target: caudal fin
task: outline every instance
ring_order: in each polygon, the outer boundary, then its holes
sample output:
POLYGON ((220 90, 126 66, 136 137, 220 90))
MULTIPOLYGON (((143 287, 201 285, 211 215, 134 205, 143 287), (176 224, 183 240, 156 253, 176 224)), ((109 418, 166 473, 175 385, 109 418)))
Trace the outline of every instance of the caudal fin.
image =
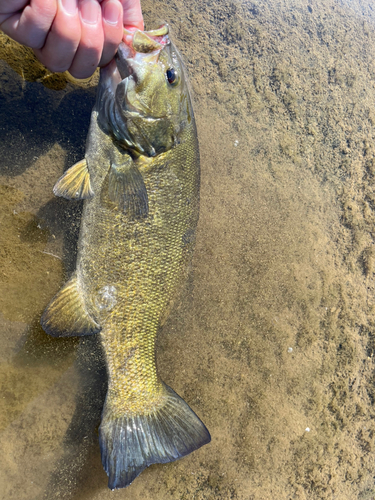
POLYGON ((109 477, 108 485, 111 490, 128 486, 145 468, 155 463, 166 463, 174 461, 210 442, 211 438, 206 427, 183 399, 178 396, 171 388, 165 385, 166 393, 166 404, 151 413, 134 416, 126 416, 111 418, 111 412, 104 408, 102 422, 99 430, 101 454, 103 466, 109 477))

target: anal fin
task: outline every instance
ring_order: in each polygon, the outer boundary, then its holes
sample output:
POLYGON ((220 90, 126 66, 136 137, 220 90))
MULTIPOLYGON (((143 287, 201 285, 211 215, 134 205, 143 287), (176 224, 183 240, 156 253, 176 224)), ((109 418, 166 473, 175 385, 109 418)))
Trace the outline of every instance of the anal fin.
POLYGON ((57 182, 52 190, 56 196, 62 197, 70 200, 74 200, 91 198, 94 194, 91 187, 89 170, 88 169, 86 159, 83 159, 67 170, 57 182))
POLYGON ((101 328, 90 316, 85 309, 83 298, 79 291, 76 273, 71 278, 55 296, 45 310, 41 319, 41 327, 50 335, 56 337, 78 336, 95 334, 99 332, 101 328))
POLYGON ((113 163, 109 172, 108 185, 108 193, 109 199, 121 209, 132 219, 148 217, 148 197, 146 187, 142 176, 137 167, 130 156, 124 155, 123 163, 119 164, 113 163))

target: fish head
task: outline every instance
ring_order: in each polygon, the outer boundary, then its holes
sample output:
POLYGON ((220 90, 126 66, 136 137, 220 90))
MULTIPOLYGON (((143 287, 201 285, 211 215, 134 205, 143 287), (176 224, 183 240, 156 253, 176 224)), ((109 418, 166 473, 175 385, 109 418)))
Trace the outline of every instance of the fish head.
POLYGON ((113 90, 112 95, 106 96, 113 99, 113 103, 101 103, 106 122, 111 131, 124 146, 148 156, 155 156, 172 148, 180 142, 183 131, 191 122, 193 117, 188 85, 179 53, 169 38, 167 26, 153 32, 143 32, 138 30, 133 33, 130 32, 124 37, 125 41, 120 44, 115 60, 116 68, 112 70, 110 84, 113 90))
POLYGON ((160 36, 145 32, 137 31, 127 37, 127 43, 123 42, 119 47, 116 59, 117 67, 122 79, 116 90, 116 102, 126 120, 127 130, 136 149, 141 153, 153 156, 170 149, 178 143, 182 132, 191 119, 191 107, 188 88, 182 62, 178 52, 169 38, 168 32, 160 36))

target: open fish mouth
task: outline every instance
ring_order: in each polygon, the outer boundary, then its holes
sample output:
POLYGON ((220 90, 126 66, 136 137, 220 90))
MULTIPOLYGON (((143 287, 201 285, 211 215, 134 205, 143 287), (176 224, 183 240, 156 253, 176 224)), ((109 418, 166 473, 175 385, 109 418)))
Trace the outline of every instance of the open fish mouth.
POLYGON ((169 42, 169 28, 168 24, 163 24, 159 29, 155 30, 147 31, 143 31, 137 30, 133 32, 128 30, 124 28, 124 41, 128 46, 132 46, 133 49, 137 52, 147 53, 153 51, 158 46, 162 46, 169 42))
POLYGON ((143 63, 157 63, 162 48, 170 43, 169 36, 169 26, 166 24, 156 30, 148 31, 143 31, 137 30, 133 32, 124 29, 124 40, 119 46, 115 58, 118 69, 122 79, 126 78, 134 73, 134 66, 143 63))

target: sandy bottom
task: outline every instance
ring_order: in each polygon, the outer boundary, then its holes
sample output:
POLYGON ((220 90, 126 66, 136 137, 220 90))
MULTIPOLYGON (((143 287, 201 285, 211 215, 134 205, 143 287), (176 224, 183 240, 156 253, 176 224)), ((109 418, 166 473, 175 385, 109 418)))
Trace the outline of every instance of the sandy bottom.
POLYGON ((0 500, 34 500, 126 500, 268 500, 375 499, 375 387, 374 382, 375 310, 374 282, 375 260, 375 18, 370 1, 294 0, 215 1, 205 0, 144 1, 143 6, 149 28, 159 19, 168 21, 186 62, 194 95, 202 158, 201 214, 192 274, 183 296, 159 336, 158 363, 162 378, 188 402, 209 428, 213 442, 179 462, 149 467, 128 489, 110 493, 101 464, 97 432, 106 386, 104 363, 96 339, 51 339, 38 327, 40 313, 73 268, 81 204, 52 198, 52 186, 63 171, 82 157, 95 88, 82 89, 65 82, 58 91, 21 79, 19 66, 0 62, 0 327, 0 500))

